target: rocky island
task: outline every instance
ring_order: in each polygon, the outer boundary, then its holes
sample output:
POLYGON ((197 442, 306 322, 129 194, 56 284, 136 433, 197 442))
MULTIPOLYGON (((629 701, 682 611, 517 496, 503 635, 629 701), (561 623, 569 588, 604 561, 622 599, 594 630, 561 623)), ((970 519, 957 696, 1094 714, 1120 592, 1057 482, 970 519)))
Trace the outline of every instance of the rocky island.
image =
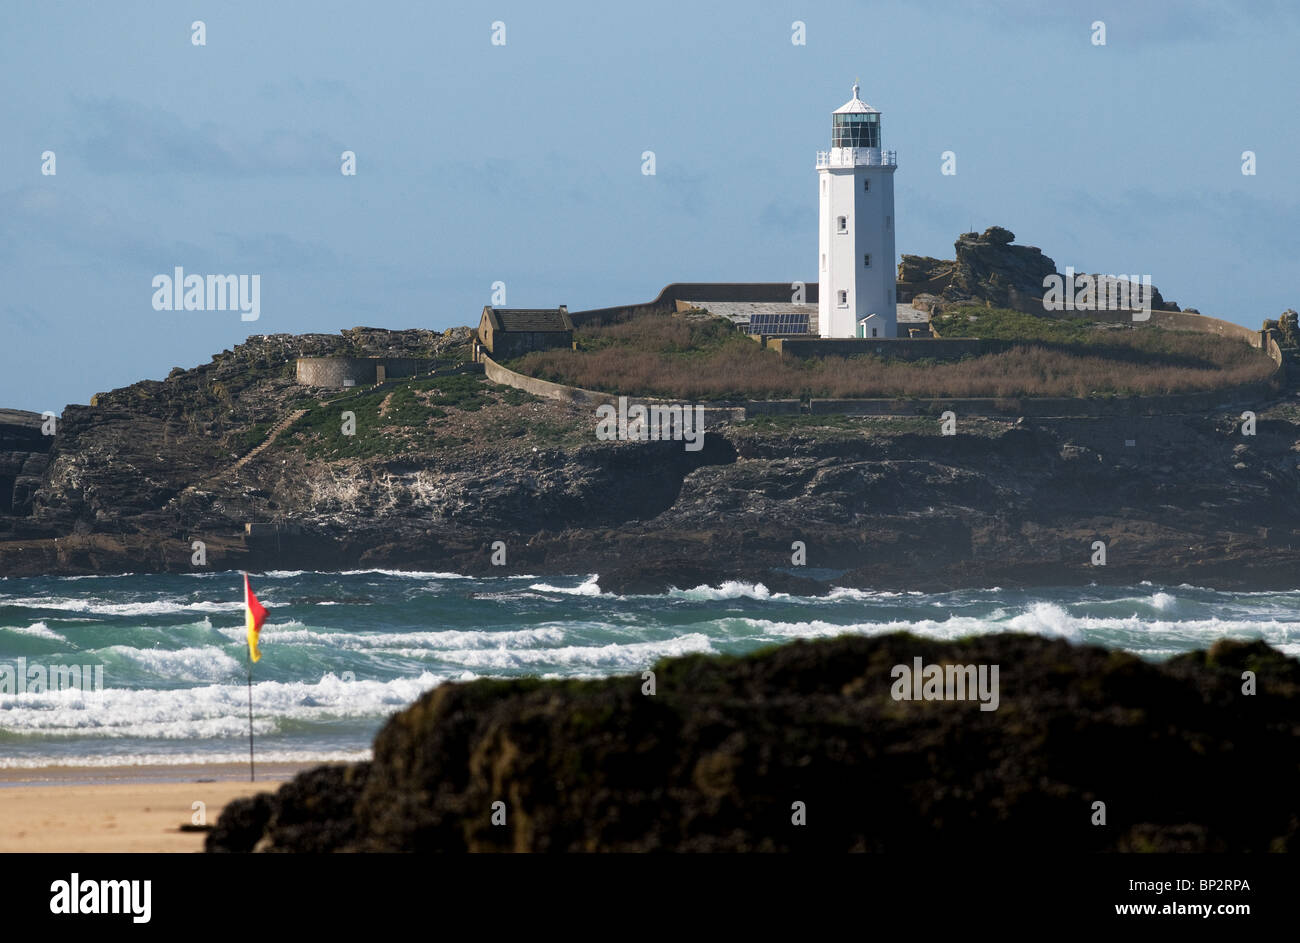
MULTIPOLYGON (((762 414, 713 425, 697 452, 673 442, 595 440, 593 408, 493 383, 474 361, 474 332, 353 328, 337 335, 259 335, 197 367, 95 396, 90 406, 67 406, 50 436, 51 418, 7 411, 0 418, 0 573, 10 575, 246 569, 392 567, 483 574, 599 573, 603 589, 622 592, 741 579, 812 594, 835 585, 918 589, 1162 580, 1227 588, 1292 586, 1300 559, 1300 388, 1294 368, 1262 401, 1246 401, 1229 390, 1172 408, 1127 410, 1080 408, 1072 415, 1042 415, 1030 398, 1004 399, 986 415, 960 415, 953 435, 940 435, 940 401, 904 404, 912 415, 762 414), (328 391, 297 382, 295 362, 322 357, 396 358, 422 367, 417 376, 328 391), (1105 566, 1096 565, 1092 547, 1106 543, 1105 566), (341 432, 345 412, 354 417, 354 435, 341 432), (1246 409, 1256 416, 1249 434, 1242 434, 1246 409)), ((995 228, 981 237, 962 236, 949 263, 906 256, 900 271, 925 289, 933 318, 958 303, 1012 304, 1055 265, 1037 249, 1010 245, 1011 234, 995 228)))

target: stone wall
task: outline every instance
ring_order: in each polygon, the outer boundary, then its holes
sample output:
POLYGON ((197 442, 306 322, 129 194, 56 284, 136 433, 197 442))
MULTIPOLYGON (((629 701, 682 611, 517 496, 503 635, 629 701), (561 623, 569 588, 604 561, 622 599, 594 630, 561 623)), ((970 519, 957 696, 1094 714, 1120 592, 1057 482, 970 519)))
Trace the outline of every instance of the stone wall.
POLYGON ((378 366, 384 367, 385 379, 411 377, 432 369, 433 361, 410 358, 384 358, 323 357, 319 358, 298 358, 296 369, 297 382, 302 385, 327 388, 342 388, 349 385, 371 385, 377 382, 378 366))
MULTIPOLYGON (((620 397, 616 394, 603 393, 559 384, 520 374, 496 363, 485 351, 481 351, 479 357, 484 366, 486 378, 493 382, 519 389, 541 397, 565 402, 589 408, 594 411, 600 405, 617 405, 620 397)), ((706 430, 722 423, 746 419, 746 409, 744 405, 715 403, 707 405, 679 400, 667 400, 630 396, 625 398, 628 405, 657 406, 687 406, 704 405, 704 423, 706 430)))
POLYGON ((572 332, 551 332, 489 331, 488 336, 483 338, 493 354, 503 359, 510 359, 522 356, 532 351, 540 351, 558 348, 562 349, 570 347, 572 343, 572 332))
MULTIPOLYGON (((1152 310, 1149 324, 1172 330, 1182 330, 1216 334, 1220 336, 1236 338, 1245 341, 1255 347, 1262 347, 1262 332, 1245 326, 1200 314, 1178 311, 1152 310)), ((1094 312, 1080 314, 1076 312, 1074 316, 1092 317, 1094 312)), ((1121 320, 1125 319, 1121 311, 1121 320)))

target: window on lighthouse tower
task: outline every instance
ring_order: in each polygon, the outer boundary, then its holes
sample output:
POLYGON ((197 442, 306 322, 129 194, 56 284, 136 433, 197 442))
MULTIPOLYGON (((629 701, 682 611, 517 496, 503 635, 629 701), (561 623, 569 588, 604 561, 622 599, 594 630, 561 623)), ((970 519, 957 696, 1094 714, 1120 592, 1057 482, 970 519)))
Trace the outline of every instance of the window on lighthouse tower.
POLYGON ((848 231, 847 216, 839 216, 837 220, 838 232, 845 233, 848 231))

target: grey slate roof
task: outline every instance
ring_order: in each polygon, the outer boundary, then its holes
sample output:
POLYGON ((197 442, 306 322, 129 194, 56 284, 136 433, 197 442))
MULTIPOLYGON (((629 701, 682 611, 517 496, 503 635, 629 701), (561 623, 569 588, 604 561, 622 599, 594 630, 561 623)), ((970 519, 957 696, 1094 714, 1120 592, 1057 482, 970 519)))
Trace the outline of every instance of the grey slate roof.
POLYGON ((490 306, 484 309, 492 322, 495 330, 510 332, 565 332, 572 331, 573 327, 564 306, 552 309, 496 308, 490 306))

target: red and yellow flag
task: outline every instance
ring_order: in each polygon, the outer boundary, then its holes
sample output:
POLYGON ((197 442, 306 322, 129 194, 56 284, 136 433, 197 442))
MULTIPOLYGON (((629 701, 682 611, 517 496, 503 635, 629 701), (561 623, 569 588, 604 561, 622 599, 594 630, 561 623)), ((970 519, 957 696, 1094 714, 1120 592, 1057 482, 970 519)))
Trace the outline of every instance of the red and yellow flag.
POLYGON ((256 662, 260 660, 260 651, 258 646, 260 631, 267 615, 267 609, 260 604, 253 592, 246 573, 245 574, 245 599, 247 638, 251 662, 256 662))

